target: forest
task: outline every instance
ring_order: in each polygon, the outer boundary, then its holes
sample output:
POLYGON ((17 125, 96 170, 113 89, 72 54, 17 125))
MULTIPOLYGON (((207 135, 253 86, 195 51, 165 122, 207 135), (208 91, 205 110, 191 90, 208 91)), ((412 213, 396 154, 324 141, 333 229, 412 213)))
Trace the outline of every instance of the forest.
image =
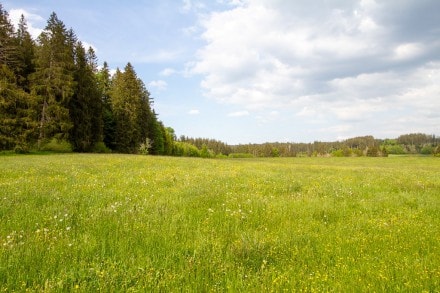
POLYGON ((0 151, 14 151, 18 153, 25 153, 33 151, 55 151, 132 153, 197 157, 269 157, 326 156, 386 156, 390 154, 415 154, 440 155, 440 139, 434 135, 419 133, 404 134, 394 139, 377 139, 372 136, 355 137, 343 141, 303 143, 272 143, 231 145, 214 139, 186 137, 182 135, 178 139, 173 129, 164 125, 153 108, 154 102, 144 83, 137 75, 133 66, 129 63, 122 69, 117 69, 115 74, 110 74, 109 66, 105 61, 101 67, 93 48, 85 48, 72 29, 68 29, 55 13, 51 14, 43 31, 35 41, 31 36, 23 15, 17 28, 13 26, 7 13, 0 4, 0 151))

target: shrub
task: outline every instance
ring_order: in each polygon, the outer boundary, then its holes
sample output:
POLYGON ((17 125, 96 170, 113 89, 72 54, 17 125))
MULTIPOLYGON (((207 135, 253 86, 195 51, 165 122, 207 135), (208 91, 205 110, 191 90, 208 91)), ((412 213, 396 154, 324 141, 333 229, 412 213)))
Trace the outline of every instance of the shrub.
POLYGON ((426 146, 425 144, 421 150, 421 154, 428 155, 429 155, 433 154, 435 150, 433 146, 428 144, 426 144, 426 146))
POLYGON ((140 154, 147 155, 149 154, 149 150, 150 150, 153 144, 151 140, 147 137, 144 143, 141 143, 138 150, 140 154))
POLYGON ((14 149, 14 152, 17 154, 24 154, 29 153, 29 149, 25 146, 21 145, 16 145, 14 149))
POLYGON ((195 157, 200 157, 200 153, 199 149, 195 146, 189 143, 185 142, 174 142, 173 151, 173 155, 176 156, 195 157))
POLYGON ((339 150, 335 150, 331 152, 331 156, 334 157, 344 157, 344 153, 342 149, 337 149, 339 150))
POLYGON ((94 153, 111 153, 111 149, 110 149, 102 142, 98 142, 93 146, 92 151, 94 153))
POLYGON ((72 145, 68 142, 64 140, 59 140, 55 138, 52 138, 50 141, 43 145, 42 149, 40 150, 47 151, 63 153, 67 153, 72 152, 72 145))

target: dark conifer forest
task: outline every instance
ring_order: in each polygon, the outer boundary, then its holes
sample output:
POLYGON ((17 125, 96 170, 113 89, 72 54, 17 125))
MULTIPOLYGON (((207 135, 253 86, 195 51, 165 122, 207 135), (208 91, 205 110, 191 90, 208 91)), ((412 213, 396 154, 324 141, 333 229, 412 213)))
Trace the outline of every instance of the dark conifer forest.
POLYGON ((317 156, 386 156, 390 154, 415 154, 436 155, 440 153, 439 138, 434 135, 419 133, 406 134, 394 139, 376 139, 371 136, 358 137, 336 142, 290 143, 275 143, 232 145, 213 139, 182 137, 177 138, 173 128, 165 126, 159 119, 153 107, 153 100, 143 81, 138 77, 133 66, 128 62, 122 70, 117 69, 115 74, 111 75, 109 65, 105 62, 99 67, 97 56, 92 48, 85 48, 72 29, 68 29, 55 13, 51 14, 43 31, 37 39, 33 39, 28 30, 25 18, 22 16, 17 29, 13 26, 7 13, 0 4, 0 151, 14 151, 18 153, 39 151, 110 152, 203 157, 220 157, 225 156, 240 157, 317 156))

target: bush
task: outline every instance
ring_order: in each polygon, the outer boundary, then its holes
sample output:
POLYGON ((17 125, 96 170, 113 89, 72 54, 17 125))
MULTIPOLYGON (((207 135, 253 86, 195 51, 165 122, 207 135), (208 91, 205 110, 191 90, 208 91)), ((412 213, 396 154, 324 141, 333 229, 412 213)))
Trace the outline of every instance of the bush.
POLYGON ((344 157, 344 153, 342 149, 337 149, 339 150, 335 150, 331 152, 331 156, 334 157, 344 157))
POLYGON ((47 151, 63 153, 67 153, 72 152, 72 145, 68 142, 64 140, 59 140, 55 138, 52 138, 50 141, 43 145, 44 146, 40 149, 43 151, 47 151))
POLYGON ((200 153, 199 149, 195 146, 189 143, 185 142, 174 142, 173 151, 173 155, 176 156, 195 157, 200 157, 200 153))
POLYGON ((435 150, 434 147, 428 144, 426 146, 425 144, 421 150, 421 154, 428 155, 429 155, 433 154, 435 150))
POLYGON ((389 145, 385 146, 386 151, 387 149, 388 154, 406 154, 406 152, 402 145, 389 145))
POLYGON ((94 153, 111 153, 111 149, 110 149, 102 142, 98 142, 93 146, 92 151, 94 153))
POLYGON ((438 146, 435 151, 434 154, 434 156, 439 157, 440 157, 440 146, 438 146))
POLYGON ((24 154, 29 153, 29 149, 26 147, 21 145, 17 145, 16 147, 15 145, 14 152, 17 154, 24 154))
POLYGON ((140 154, 147 155, 149 154, 149 150, 151 149, 153 144, 151 140, 147 137, 144 143, 141 143, 138 150, 140 154))

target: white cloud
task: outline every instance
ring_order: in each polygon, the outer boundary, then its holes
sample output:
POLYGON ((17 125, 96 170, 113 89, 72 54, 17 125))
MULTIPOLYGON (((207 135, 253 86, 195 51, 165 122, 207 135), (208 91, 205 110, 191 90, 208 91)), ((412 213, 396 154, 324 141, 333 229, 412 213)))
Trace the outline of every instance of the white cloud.
POLYGON ((228 114, 229 117, 241 117, 250 115, 250 113, 248 111, 244 110, 245 111, 241 111, 233 112, 228 114))
POLYGON ((191 115, 196 115, 200 114, 200 111, 197 109, 190 109, 192 110, 188 111, 188 114, 191 115))
POLYGON ((231 104, 246 108, 229 116, 249 115, 249 111, 267 110, 260 120, 270 120, 270 111, 289 111, 304 124, 327 123, 344 126, 331 129, 343 135, 364 128, 371 128, 364 121, 375 121, 385 129, 396 120, 409 114, 423 118, 412 120, 425 125, 425 129, 433 129, 434 123, 440 119, 437 111, 440 107, 438 70, 434 67, 440 59, 440 45, 435 35, 428 35, 430 30, 421 31, 418 35, 406 36, 401 28, 407 25, 403 16, 392 17, 400 3, 386 4, 372 0, 323 2, 267 0, 240 1, 227 10, 210 14, 201 20, 203 31, 201 37, 207 43, 197 52, 197 58, 190 68, 191 73, 201 75, 205 95, 221 103, 231 104), (349 122, 359 127, 347 127, 349 122), (429 65, 429 60, 434 60, 433 64, 429 65))
POLYGON ((148 85, 151 88, 155 88, 160 91, 166 90, 167 88, 167 82, 163 80, 156 80, 149 82, 148 85))
POLYGON ((206 7, 204 3, 199 1, 189 0, 182 0, 182 5, 180 9, 180 12, 183 13, 188 13, 193 10, 200 10, 205 8, 206 7))
POLYGON ((9 17, 12 23, 15 27, 17 27, 22 14, 25 17, 30 35, 35 39, 40 35, 43 30, 42 28, 35 27, 43 24, 45 20, 45 19, 39 15, 29 12, 23 9, 11 9, 9 12, 9 17))
POLYGON ((167 68, 163 69, 159 74, 162 76, 166 76, 167 77, 177 73, 177 71, 175 69, 171 68, 167 68))
POLYGON ((422 44, 414 43, 404 43, 406 44, 401 44, 397 46, 394 50, 394 59, 399 60, 397 61, 412 59, 419 56, 423 53, 423 48, 422 44))

